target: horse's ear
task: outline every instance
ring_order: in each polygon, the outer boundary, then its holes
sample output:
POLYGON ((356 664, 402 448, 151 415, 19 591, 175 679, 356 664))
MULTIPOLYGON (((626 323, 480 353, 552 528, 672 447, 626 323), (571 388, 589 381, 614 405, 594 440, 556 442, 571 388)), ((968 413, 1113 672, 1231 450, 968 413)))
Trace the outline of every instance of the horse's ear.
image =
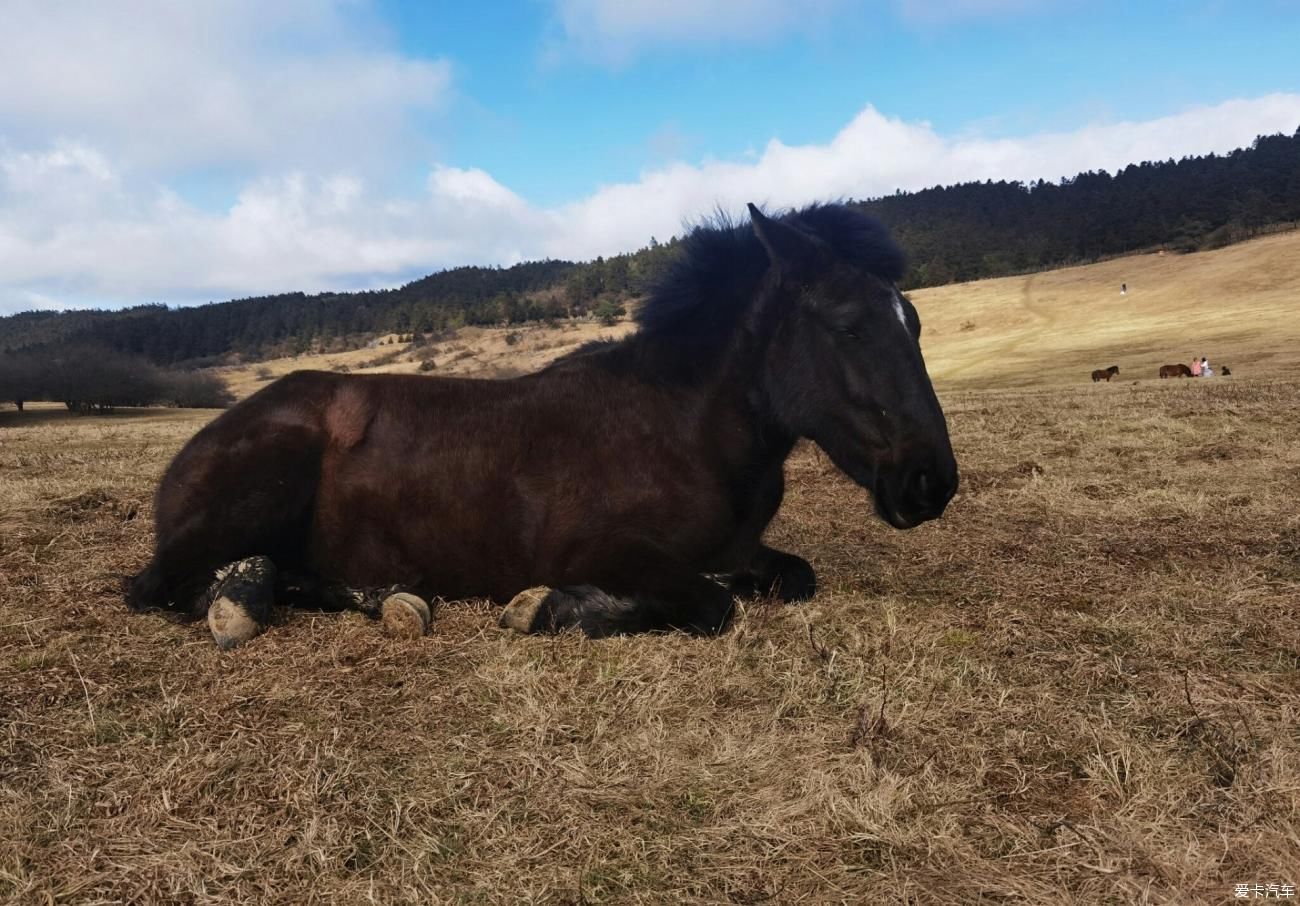
POLYGON ((751 202, 748 207, 754 232, 766 251, 772 264, 785 272, 796 272, 820 256, 824 246, 817 239, 789 225, 767 217, 751 202))

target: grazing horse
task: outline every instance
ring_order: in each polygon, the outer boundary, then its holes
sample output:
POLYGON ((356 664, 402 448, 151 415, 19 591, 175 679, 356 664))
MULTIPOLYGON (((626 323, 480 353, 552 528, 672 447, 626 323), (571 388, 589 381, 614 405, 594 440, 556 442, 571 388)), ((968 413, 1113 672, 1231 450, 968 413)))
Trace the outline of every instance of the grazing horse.
POLYGON ((1091 377, 1093 382, 1104 381, 1109 382, 1111 378, 1118 374, 1120 370, 1118 366, 1113 365, 1108 368, 1103 370, 1099 369, 1092 372, 1091 377))
POLYGON ((1193 377, 1192 372, 1189 366, 1185 364, 1180 363, 1178 364, 1172 364, 1162 365, 1159 370, 1159 376, 1161 379, 1173 377, 1193 377))
POLYGON ((679 258, 637 314, 639 330, 625 339, 590 344, 538 372, 507 380, 297 372, 278 380, 221 415, 194 436, 170 464, 157 491, 155 555, 128 589, 132 609, 169 609, 198 620, 220 586, 260 631, 271 606, 363 607, 367 589, 396 589, 426 597, 485 597, 509 603, 501 622, 527 633, 577 627, 592 637, 671 628, 711 635, 727 626, 737 594, 804 600, 816 591, 815 573, 806 560, 761 544, 765 529, 783 501, 783 465, 799 438, 811 439, 856 483, 871 490, 879 517, 903 530, 940 516, 957 488, 958 472, 944 416, 922 361, 918 312, 896 286, 905 269, 903 255, 880 224, 846 205, 815 205, 771 219, 751 205, 748 224, 719 221, 689 233, 679 258))

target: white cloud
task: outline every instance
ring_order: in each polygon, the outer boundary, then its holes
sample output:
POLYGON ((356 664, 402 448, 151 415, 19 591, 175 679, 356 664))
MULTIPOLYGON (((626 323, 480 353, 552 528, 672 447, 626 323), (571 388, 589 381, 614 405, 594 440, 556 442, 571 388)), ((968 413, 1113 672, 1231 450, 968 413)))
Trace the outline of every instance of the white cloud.
POLYGON ((372 181, 337 169, 322 177, 305 171, 252 181, 227 210, 211 214, 189 205, 163 185, 127 181, 107 153, 91 146, 66 142, 35 150, 0 149, 0 314, 56 299, 67 303, 189 301, 298 289, 310 291, 390 285, 441 267, 512 262, 539 257, 587 258, 641 248, 652 234, 663 240, 718 206, 739 213, 748 200, 780 208, 820 199, 871 196, 977 179, 1055 179, 1089 169, 1117 169, 1129 163, 1232 150, 1262 133, 1293 132, 1300 123, 1300 94, 1279 94, 1203 107, 1148 121, 1088 125, 1075 131, 1002 139, 942 136, 926 123, 906 122, 866 108, 825 144, 788 145, 774 138, 755 156, 690 164, 679 162, 646 171, 634 182, 606 185, 585 198, 551 208, 536 207, 480 169, 435 166, 418 194, 395 198, 372 181))
POLYGON ((0 263, 0 313, 59 301, 81 304, 194 299, 299 284, 319 286, 338 275, 353 285, 370 260, 385 276, 408 261, 426 260, 433 250, 393 257, 351 234, 348 220, 372 202, 364 184, 409 171, 430 157, 431 143, 416 125, 449 101, 452 72, 447 60, 410 57, 394 50, 372 4, 363 0, 113 0, 0 0, 0 263), (219 184, 222 192, 242 189, 236 204, 214 215, 184 201, 185 193, 211 194, 219 184))
POLYGON ((1293 132, 1300 123, 1300 95, 1280 94, 1252 100, 1236 100, 1147 121, 1092 125, 1074 131, 1009 139, 945 138, 927 124, 903 122, 867 107, 826 144, 791 146, 773 138, 756 160, 708 162, 694 166, 679 163, 643 174, 637 182, 609 186, 556 212, 565 229, 545 246, 548 252, 558 256, 606 254, 639 246, 650 233, 661 237, 680 232, 682 221, 720 207, 739 212, 748 200, 782 207, 841 197, 860 198, 965 181, 990 179, 1053 180, 1091 169, 1115 170, 1133 162, 1226 151, 1249 144, 1258 133, 1293 132))
POLYGON ((0 314, 50 305, 52 298, 73 305, 113 305, 154 301, 187 302, 301 289, 306 291, 391 285, 440 266, 517 262, 541 247, 532 240, 554 228, 546 214, 537 211, 482 171, 436 167, 423 194, 405 200, 386 197, 353 175, 312 176, 299 172, 248 184, 228 210, 214 213, 198 209, 162 186, 128 193, 115 171, 105 170, 102 156, 86 148, 63 146, 45 153, 0 152, 0 314))
POLYGON ((346 0, 209 0, 197 3, 168 0, 4 0, 0 34, 0 139, 29 147, 54 138, 95 148, 125 169, 175 173, 202 167, 260 171, 284 165, 357 165, 385 152, 398 140, 416 143, 407 126, 412 112, 438 108, 449 92, 451 73, 447 61, 409 58, 388 50, 365 5, 346 0))

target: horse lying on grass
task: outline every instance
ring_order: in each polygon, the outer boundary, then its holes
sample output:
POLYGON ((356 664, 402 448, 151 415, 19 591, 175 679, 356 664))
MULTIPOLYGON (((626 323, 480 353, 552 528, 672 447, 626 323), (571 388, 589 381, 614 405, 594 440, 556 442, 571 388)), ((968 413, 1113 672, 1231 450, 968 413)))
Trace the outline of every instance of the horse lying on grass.
POLYGON ((1185 364, 1180 363, 1178 364, 1172 364, 1162 365, 1159 370, 1159 376, 1161 379, 1170 378, 1187 377, 1189 378, 1193 376, 1191 368, 1185 364))
POLYGON ((773 595, 790 602, 813 596, 817 581, 808 561, 760 543, 783 498, 783 464, 799 438, 810 438, 854 481, 871 490, 879 517, 903 530, 940 516, 957 488, 958 473, 944 416, 921 358, 918 312, 895 286, 905 268, 902 254, 879 223, 844 205, 815 205, 773 219, 750 207, 750 224, 715 223, 688 235, 680 258, 637 315, 639 331, 623 340, 592 343, 535 374, 499 381, 298 371, 272 383, 198 431, 170 464, 157 491, 155 553, 127 592, 132 609, 168 609, 209 623, 222 646, 239 644, 266 626, 272 605, 381 611, 418 626, 411 601, 387 598, 484 597, 508 603, 501 623, 526 633, 576 628, 591 636, 673 629, 712 635, 728 625, 735 595, 773 595))

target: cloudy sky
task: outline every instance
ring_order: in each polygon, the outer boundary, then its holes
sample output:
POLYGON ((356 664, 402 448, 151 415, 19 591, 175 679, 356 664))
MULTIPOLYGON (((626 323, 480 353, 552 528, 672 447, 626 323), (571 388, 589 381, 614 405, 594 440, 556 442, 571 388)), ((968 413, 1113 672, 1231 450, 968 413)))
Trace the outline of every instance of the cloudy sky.
POLYGON ((738 211, 747 200, 778 206, 987 178, 1056 179, 1084 170, 1238 148, 1258 135, 1300 128, 1300 5, 1292 0, 1125 2, 1070 0, 532 0, 473 3, 370 0, 0 0, 0 314, 35 308, 197 302, 270 292, 389 286, 457 264, 507 264, 538 257, 581 259, 638 248, 719 206, 738 211))

